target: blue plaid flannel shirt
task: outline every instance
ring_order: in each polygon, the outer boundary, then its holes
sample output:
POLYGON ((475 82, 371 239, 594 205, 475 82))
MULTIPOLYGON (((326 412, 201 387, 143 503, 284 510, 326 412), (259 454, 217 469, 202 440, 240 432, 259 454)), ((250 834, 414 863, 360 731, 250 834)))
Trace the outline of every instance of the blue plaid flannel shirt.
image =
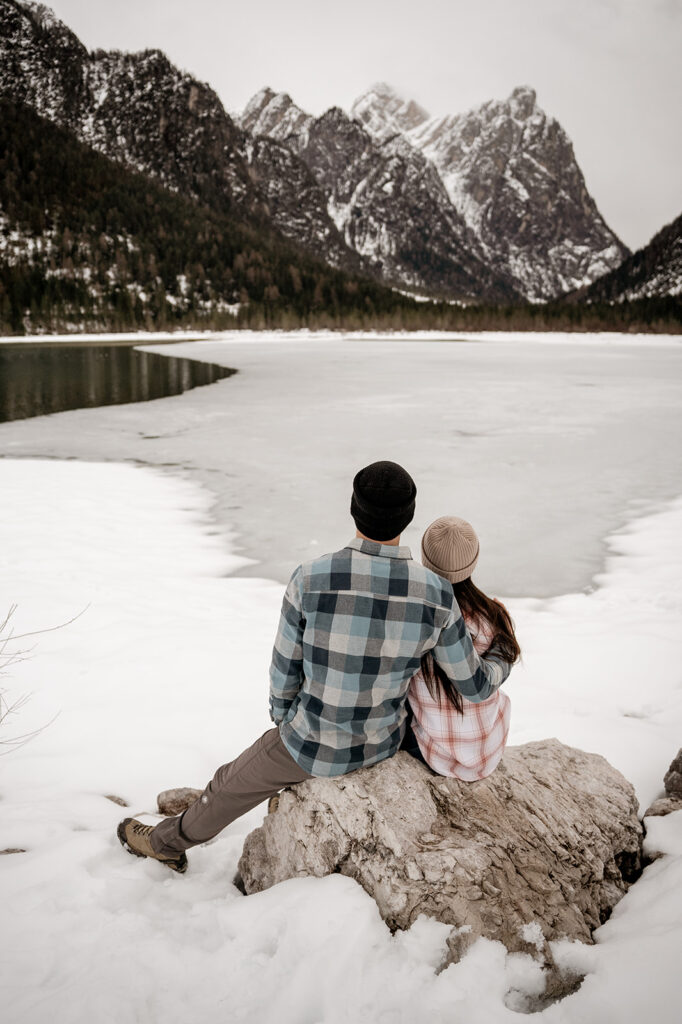
POLYGON ((297 568, 286 588, 270 671, 270 714, 288 751, 301 768, 315 776, 337 776, 391 757, 400 746, 405 730, 407 688, 424 652, 429 651, 464 697, 475 702, 488 698, 508 676, 511 666, 489 655, 482 660, 475 651, 449 583, 411 558, 410 549, 355 538, 343 550, 322 556, 297 568))

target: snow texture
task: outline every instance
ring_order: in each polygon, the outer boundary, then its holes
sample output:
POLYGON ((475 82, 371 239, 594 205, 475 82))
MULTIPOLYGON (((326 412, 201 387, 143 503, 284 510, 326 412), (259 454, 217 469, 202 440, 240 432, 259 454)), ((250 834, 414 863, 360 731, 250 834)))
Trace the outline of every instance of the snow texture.
MULTIPOLYGON (((514 1009, 544 986, 540 970, 527 955, 508 956, 501 944, 479 939, 461 962, 436 975, 450 928, 421 918, 408 932, 391 936, 370 897, 346 877, 293 880, 246 899, 231 884, 244 837, 263 817, 258 808, 210 843, 191 852, 189 874, 176 877, 158 864, 126 856, 115 839, 115 824, 123 814, 151 812, 156 792, 171 785, 203 785, 217 764, 232 757, 267 726, 267 665, 281 598, 282 584, 230 576, 240 561, 212 531, 209 493, 178 478, 129 465, 2 459, 0 474, 4 515, 0 523, 0 569, 7 598, 18 602, 16 632, 52 627, 83 611, 75 623, 35 638, 35 651, 4 681, 14 694, 33 693, 19 720, 7 726, 24 732, 54 722, 3 761, 1 847, 27 850, 1 857, 3 1021, 16 1024, 164 1021, 362 1024, 427 1020, 441 1024, 501 1024, 516 1019, 514 1009), (126 800, 127 812, 106 796, 126 800)), ((608 540, 609 557, 591 592, 542 601, 511 600, 525 659, 506 683, 513 705, 512 742, 550 737, 603 754, 634 783, 643 806, 662 790, 662 778, 682 735, 680 612, 682 608, 682 500, 635 521, 608 540)), ((596 934, 596 946, 557 942, 552 949, 563 969, 587 976, 578 992, 540 1014, 551 1024, 639 1024, 644 1017, 665 1024, 676 1022, 682 921, 682 814, 657 819, 647 841, 661 853, 596 934)))

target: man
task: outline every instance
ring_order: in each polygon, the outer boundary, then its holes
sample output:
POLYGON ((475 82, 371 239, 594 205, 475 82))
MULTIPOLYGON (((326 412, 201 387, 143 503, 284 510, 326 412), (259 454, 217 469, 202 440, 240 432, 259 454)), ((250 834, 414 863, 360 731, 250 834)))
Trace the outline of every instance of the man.
POLYGON ((506 678, 511 666, 492 655, 477 656, 448 582, 412 559, 408 548, 399 546, 400 535, 414 517, 416 488, 409 474, 395 463, 383 461, 366 466, 354 478, 351 511, 357 535, 344 549, 297 567, 286 590, 270 669, 270 714, 275 725, 232 762, 220 767, 200 798, 180 816, 168 818, 153 827, 127 817, 118 827, 119 840, 131 854, 156 858, 175 871, 186 871, 186 850, 212 838, 235 819, 283 788, 317 776, 338 776, 391 757, 399 748, 405 732, 407 688, 424 652, 428 650, 464 697, 475 702, 489 697, 506 678))

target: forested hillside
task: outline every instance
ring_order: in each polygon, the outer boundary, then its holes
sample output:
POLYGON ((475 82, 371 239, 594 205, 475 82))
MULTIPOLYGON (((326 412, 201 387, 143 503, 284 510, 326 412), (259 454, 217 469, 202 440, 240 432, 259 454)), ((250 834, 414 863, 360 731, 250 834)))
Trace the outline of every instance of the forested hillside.
POLYGON ((220 328, 230 325, 269 326, 364 324, 389 316, 397 323, 419 310, 414 301, 362 277, 345 274, 316 261, 270 231, 193 201, 165 188, 144 175, 133 173, 77 141, 70 133, 37 116, 31 109, 0 99, 0 331, 19 334, 25 330, 168 328, 181 325, 220 328))
POLYGON ((614 270, 600 278, 582 293, 585 301, 620 303, 646 298, 660 298, 666 296, 682 297, 682 214, 656 234, 647 245, 631 255, 614 270))

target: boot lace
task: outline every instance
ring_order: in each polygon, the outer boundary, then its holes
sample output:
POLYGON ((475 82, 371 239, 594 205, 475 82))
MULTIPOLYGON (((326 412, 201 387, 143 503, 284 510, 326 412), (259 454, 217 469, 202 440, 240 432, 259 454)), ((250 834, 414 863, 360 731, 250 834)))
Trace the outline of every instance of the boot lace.
POLYGON ((153 830, 153 826, 150 826, 139 823, 134 823, 131 827, 133 832, 138 835, 144 836, 148 836, 153 830))

